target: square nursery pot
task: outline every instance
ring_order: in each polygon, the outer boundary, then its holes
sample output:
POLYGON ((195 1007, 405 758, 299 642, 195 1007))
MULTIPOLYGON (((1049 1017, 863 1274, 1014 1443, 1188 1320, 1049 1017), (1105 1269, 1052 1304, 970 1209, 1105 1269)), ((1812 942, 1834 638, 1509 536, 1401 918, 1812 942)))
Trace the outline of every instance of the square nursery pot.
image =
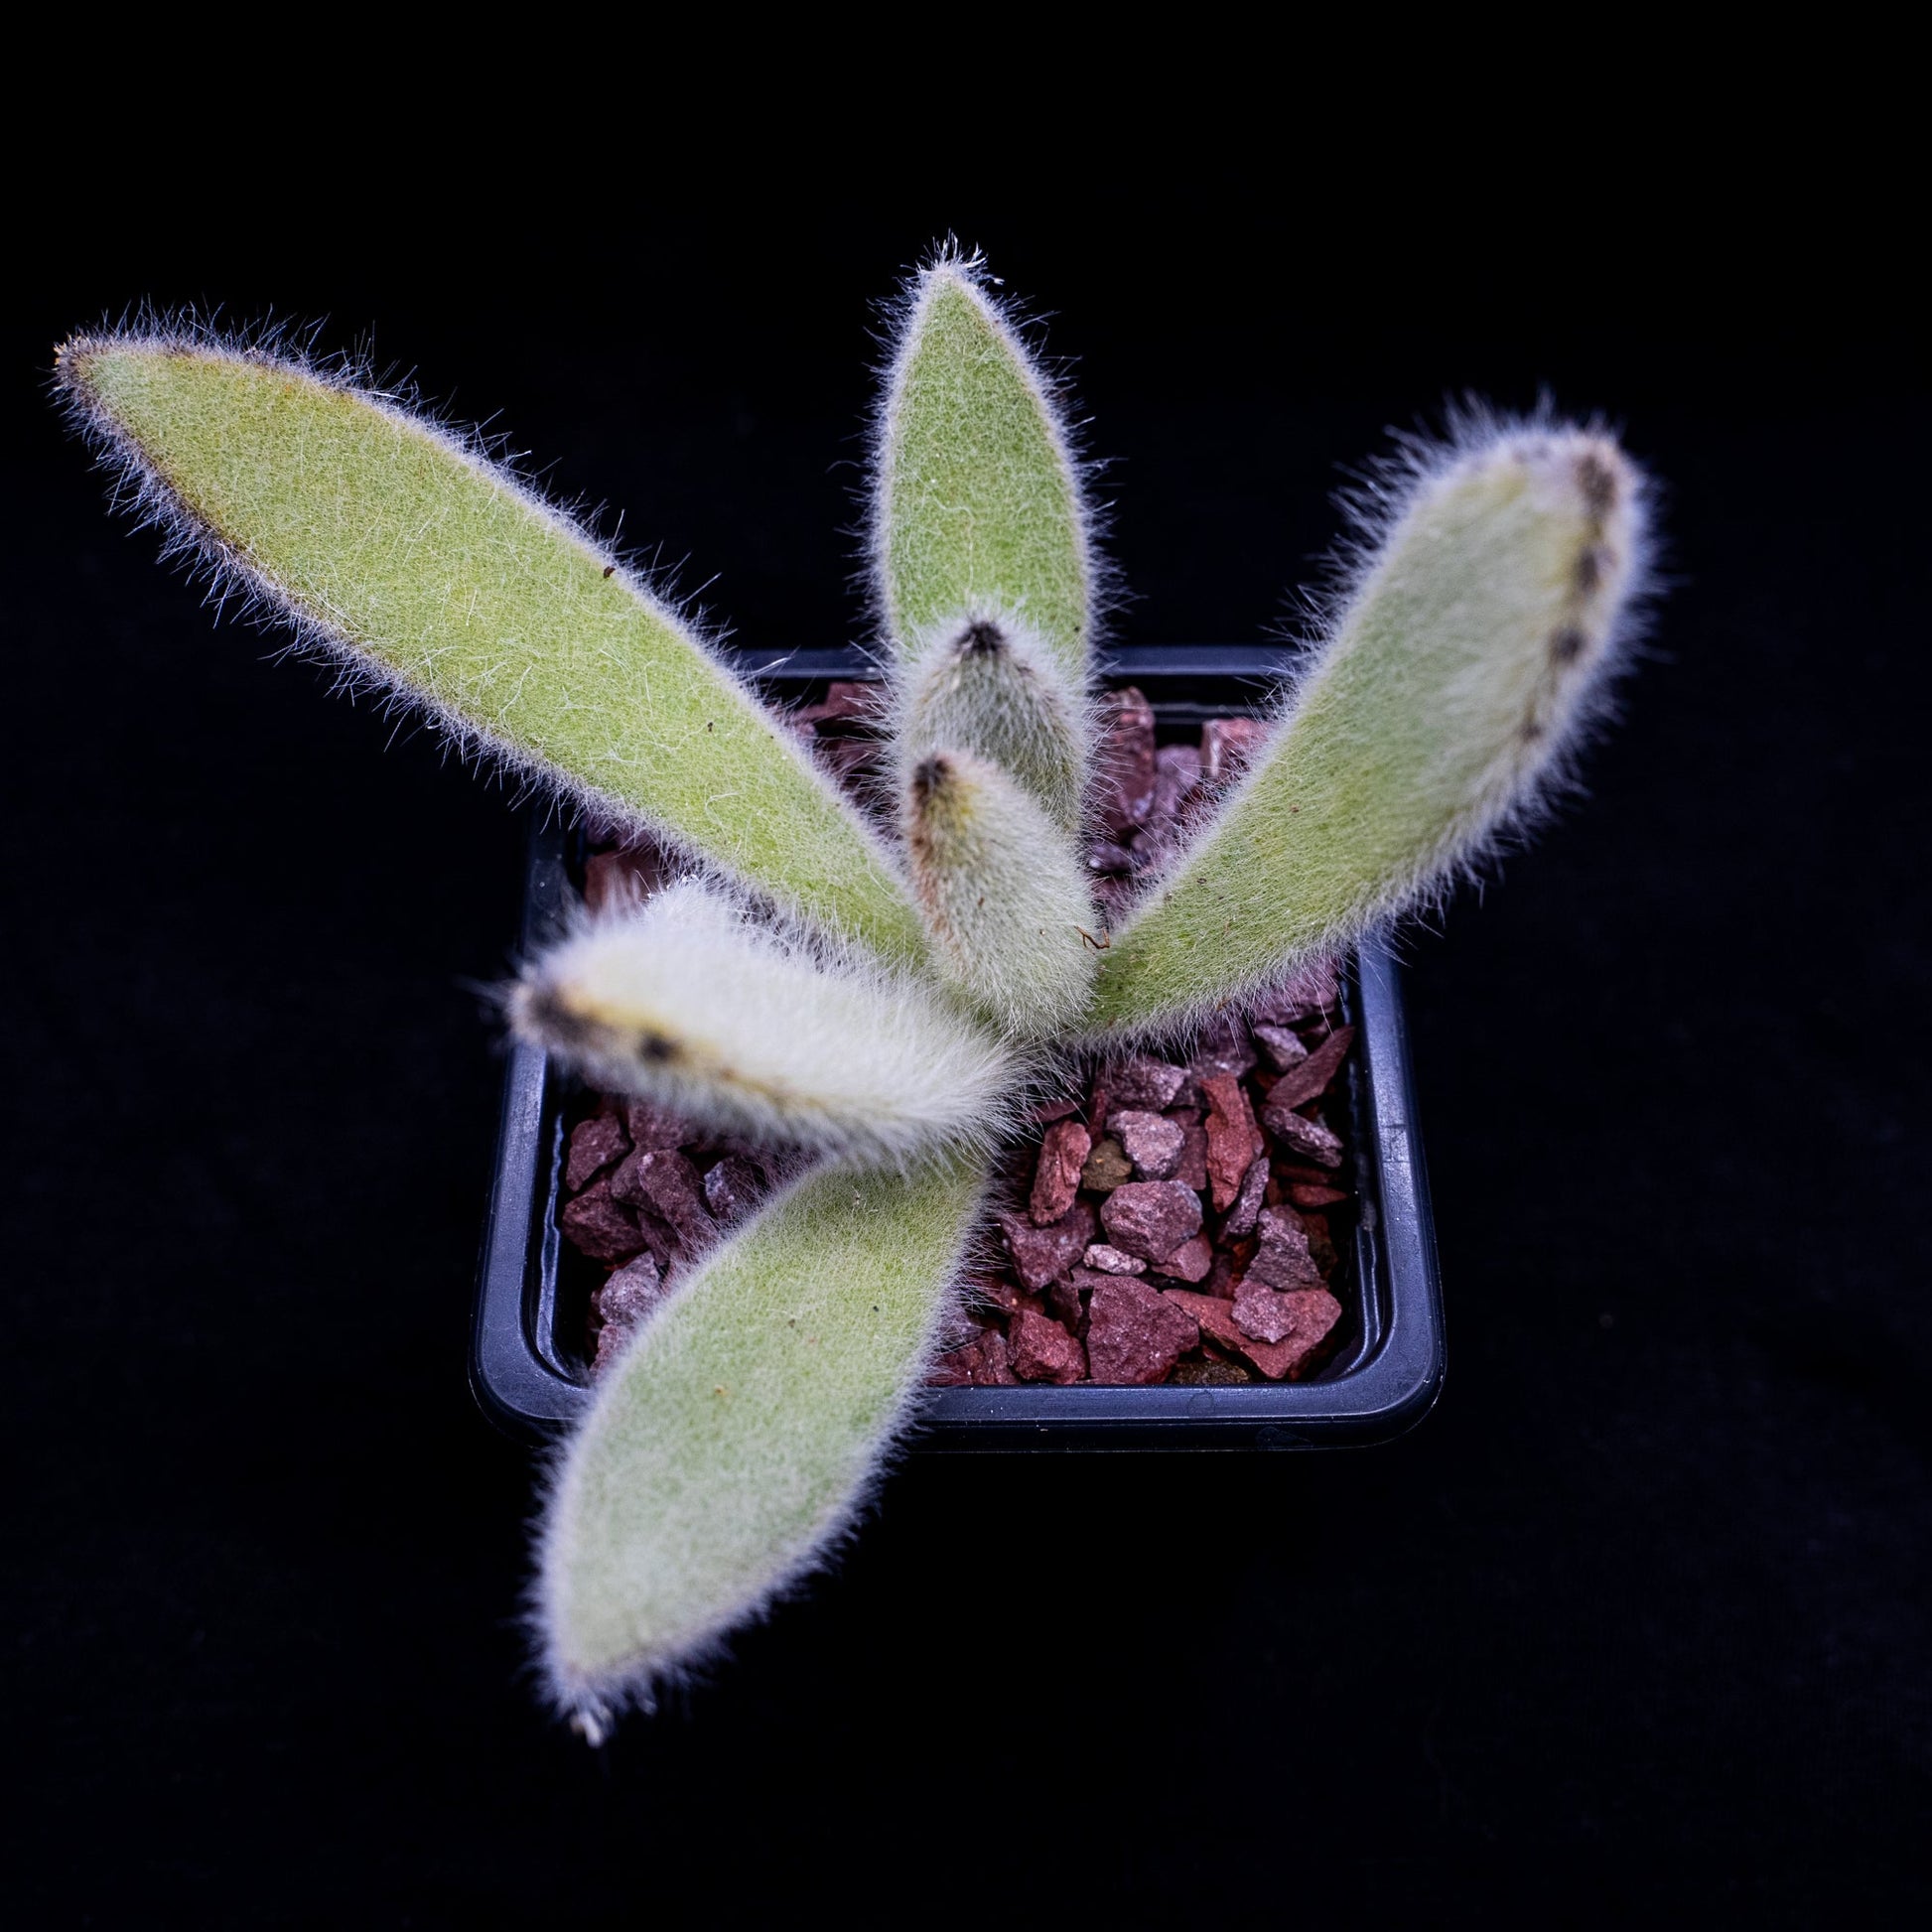
MULTIPOLYGON (((1363 946, 1344 976, 1344 1016, 1356 1029, 1342 1099, 1355 1166, 1358 1217, 1329 1286, 1344 1306, 1338 1347, 1307 1381, 1220 1386, 1114 1387, 1089 1384, 928 1388, 922 1393, 913 1447, 952 1449, 1288 1449, 1384 1442, 1410 1428, 1433 1407, 1446 1370, 1439 1277, 1397 964, 1383 948, 1363 946)), ((511 1046, 473 1329, 471 1379, 482 1408, 505 1431, 539 1441, 582 1412, 592 1397, 566 1253, 557 1227, 567 1115, 575 1079, 533 1047, 511 1046)), ((1250 713, 1285 662, 1281 650, 1185 646, 1116 649, 1104 666, 1109 683, 1138 685, 1153 702, 1158 727, 1169 738, 1212 718, 1250 713)), ((521 937, 527 952, 554 930, 581 876, 582 838, 547 824, 533 831, 521 937)), ((738 654, 739 663, 777 699, 798 699, 831 678, 866 678, 870 664, 854 649, 738 654)))

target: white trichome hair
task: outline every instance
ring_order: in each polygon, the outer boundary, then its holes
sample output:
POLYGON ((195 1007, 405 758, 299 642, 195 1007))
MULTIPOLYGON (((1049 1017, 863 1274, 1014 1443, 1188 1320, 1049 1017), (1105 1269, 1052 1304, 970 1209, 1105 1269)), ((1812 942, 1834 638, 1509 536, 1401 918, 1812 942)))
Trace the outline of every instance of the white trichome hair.
POLYGON ((902 655, 947 613, 987 600, 1045 635, 1071 663, 1089 656, 1118 589, 1115 570, 1101 546, 1108 518, 1093 492, 1101 465, 1086 453, 1064 370, 1037 353, 1027 338, 1037 332, 1016 302, 1003 296, 981 253, 950 238, 934 248, 883 311, 881 333, 887 347, 872 421, 870 486, 866 499, 866 588, 882 635, 902 655), (913 408, 917 370, 934 305, 961 298, 982 330, 987 362, 1004 365, 1031 419, 1025 434, 1007 440, 970 406, 959 387, 982 357, 941 358, 939 404, 913 408), (975 529, 976 514, 999 502, 998 532, 975 529), (896 531, 912 535, 912 556, 895 559, 896 531), (916 414, 919 426, 908 449, 908 427, 916 414))
POLYGON ((553 1700, 593 1742, 625 1705, 644 1706, 721 1655, 731 1635, 798 1587, 851 1534, 906 1425, 970 1255, 986 1181, 980 1160, 939 1157, 902 1174, 830 1166, 802 1177, 724 1243, 654 1315, 599 1386, 592 1411, 555 1462, 545 1508, 531 1615, 553 1700))
POLYGON ((1088 881, 1070 842, 1031 795, 997 766, 967 752, 948 750, 930 752, 915 764, 904 787, 903 806, 909 871, 914 894, 936 943, 936 955, 962 987, 1004 1026, 1021 1035, 1047 1035, 1077 1021, 1091 984, 1099 940, 1088 881))
POLYGON ((587 923, 528 967, 509 1002, 515 1030, 613 1090, 648 1096, 706 1126, 897 1166, 945 1146, 984 1146, 1007 1124, 1022 1071, 1012 1049, 929 981, 888 968, 860 950, 760 923, 721 888, 694 877, 587 923))
POLYGON ((59 350, 56 381, 71 415, 115 474, 120 502, 162 532, 166 551, 208 577, 214 602, 291 627, 298 645, 337 664, 344 685, 422 709, 463 757, 494 763, 575 802, 599 823, 645 832, 726 872, 787 913, 863 939, 893 960, 916 961, 922 941, 890 853, 796 741, 734 673, 687 616, 572 515, 552 504, 483 445, 365 381, 356 366, 316 362, 283 339, 229 339, 199 323, 145 318, 135 327, 72 339, 59 350))
POLYGON ((666 830, 626 803, 494 736, 361 648, 326 614, 308 606, 195 509, 156 458, 103 401, 88 378, 88 364, 101 354, 141 349, 163 355, 216 357, 289 373, 352 399, 441 445, 455 461, 486 478, 646 604, 662 612, 708 651, 716 644, 687 601, 596 531, 597 512, 588 502, 556 502, 523 471, 507 435, 465 424, 430 401, 412 382, 382 375, 365 353, 316 351, 320 325, 268 322, 224 328, 192 309, 141 308, 65 340, 58 347, 52 386, 67 419, 90 447, 108 481, 110 509, 127 517, 133 530, 157 533, 162 564, 178 566, 202 586, 215 617, 289 634, 278 655, 304 658, 330 667, 334 694, 374 698, 384 714, 419 714, 463 764, 509 781, 517 800, 539 792, 585 810, 592 824, 662 837, 666 830))
POLYGON ((932 751, 950 749, 971 753, 997 765, 1021 783, 1069 835, 1081 831, 1088 748, 1095 735, 1095 710, 1085 685, 1069 673, 1059 655, 1014 614, 983 606, 949 616, 921 633, 894 678, 895 743, 901 785, 909 781, 915 765, 932 751))
POLYGON ((1554 785, 1569 781, 1578 743, 1603 707, 1610 676, 1629 642, 1649 573, 1648 513, 1643 476, 1601 429, 1466 418, 1447 449, 1412 443, 1350 500, 1359 526, 1323 631, 1224 807, 1172 862, 1120 929, 1100 966, 1092 1019, 1104 1034, 1173 1032, 1318 954, 1336 954, 1400 915, 1433 905, 1506 836, 1534 819, 1554 785))

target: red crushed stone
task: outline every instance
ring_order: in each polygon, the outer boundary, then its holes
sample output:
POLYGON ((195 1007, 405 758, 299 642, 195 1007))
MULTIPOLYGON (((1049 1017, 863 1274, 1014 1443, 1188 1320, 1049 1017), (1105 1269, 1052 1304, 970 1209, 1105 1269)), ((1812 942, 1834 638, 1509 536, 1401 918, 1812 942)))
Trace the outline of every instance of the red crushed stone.
POLYGON ((596 1315, 606 1325, 639 1325, 666 1297, 668 1290, 652 1256, 640 1255, 617 1271, 593 1299, 596 1315))
POLYGON ((1218 788, 1237 777, 1267 735, 1268 727, 1262 720, 1242 717, 1210 720, 1203 727, 1201 746, 1201 782, 1211 789, 1218 788))
POLYGON ((1299 1380, 1319 1363, 1325 1344, 1341 1317, 1341 1305, 1325 1290, 1298 1291, 1302 1311, 1301 1322, 1287 1338, 1274 1344, 1246 1334, 1235 1315, 1235 1303, 1179 1290, 1169 1290, 1166 1297, 1196 1320, 1200 1333, 1231 1355, 1241 1355, 1268 1380, 1299 1380))
POLYGON ((1019 1380, 1010 1365, 1007 1339, 999 1329, 989 1329, 976 1341, 940 1354, 926 1378, 928 1386, 943 1387, 970 1386, 1015 1386, 1019 1380))
POLYGON ((1248 1094, 1233 1073, 1211 1073, 1199 1082, 1209 1109, 1205 1125, 1206 1166, 1214 1209, 1224 1212, 1232 1205, 1253 1163, 1266 1152, 1266 1142, 1259 1129, 1248 1094))
POLYGON ((1198 1193, 1205 1193, 1209 1186, 1207 1163, 1207 1135, 1198 1118, 1189 1111, 1168 1115, 1182 1127, 1183 1143, 1180 1158, 1173 1176, 1198 1193))
POLYGON ((1075 1120, 1062 1120, 1050 1126, 1044 1135, 1030 1201, 1030 1216, 1035 1226, 1044 1226, 1059 1220, 1072 1207, 1079 1188, 1081 1172, 1093 1144, 1086 1126, 1075 1120))
POLYGON ((1255 1250, 1246 1270, 1246 1278, 1261 1287, 1278 1290, 1317 1285, 1322 1278, 1311 1253, 1308 1229, 1294 1209, 1269 1207, 1262 1209, 1257 1220, 1255 1250))
POLYGON ((1198 1232, 1203 1220, 1200 1196, 1177 1181, 1129 1182, 1110 1193, 1100 1208, 1100 1217, 1112 1246, 1150 1262, 1160 1263, 1198 1232))
POLYGON ((1147 1385, 1165 1381, 1185 1353, 1199 1343, 1198 1322, 1159 1292, 1132 1278, 1109 1278, 1092 1292, 1089 1304, 1087 1345, 1092 1381, 1117 1385, 1147 1385))
POLYGON ((1292 1204, 1301 1209, 1318 1209, 1347 1201, 1350 1197, 1346 1192, 1328 1185, 1294 1182, 1287 1185, 1286 1194, 1292 1204))
POLYGON ((1004 1213, 997 1215, 1015 1271, 1022 1285, 1035 1292, 1043 1290, 1075 1263, 1095 1238, 1095 1211, 1087 1202, 1077 1200, 1063 1217, 1045 1227, 1036 1227, 1015 1215, 1004 1213))
POLYGON ((1268 1090, 1268 1105, 1277 1108, 1298 1108, 1317 1099, 1329 1086, 1354 1037, 1354 1027, 1344 1026, 1282 1074, 1268 1090))
POLYGON ((1096 1075, 1094 1108, 1096 1112, 1133 1111, 1161 1112, 1173 1106, 1187 1079, 1187 1070, 1141 1054, 1105 1069, 1105 1085, 1100 1084, 1100 1074, 1096 1075), (1104 1110, 1098 1095, 1106 1095, 1104 1110))
POLYGON ((559 1218, 561 1231, 579 1250, 594 1259, 617 1264, 629 1259, 650 1245, 633 1214, 612 1196, 610 1179, 605 1177, 597 1179, 564 1206, 559 1218))
POLYGON ((744 1217, 765 1192, 763 1175, 748 1158, 728 1153, 704 1174, 702 1184, 704 1200, 714 1220, 727 1225, 744 1217))
POLYGON ((612 1175, 611 1190, 614 1198, 654 1215, 671 1228, 681 1246, 695 1254, 716 1242, 718 1230, 703 1199, 704 1177, 692 1162, 676 1149, 640 1148, 625 1159, 612 1175))
POLYGON ((672 1113, 644 1100, 630 1099, 623 1102, 623 1113, 627 1131, 633 1147, 640 1149, 680 1149, 692 1138, 691 1124, 672 1113))
POLYGON ((1284 1071, 1307 1058, 1309 1050, 1292 1029, 1257 1024, 1251 1030, 1255 1039, 1278 1071, 1284 1071))
POLYGON ((1063 1385, 1087 1379, 1087 1358, 1081 1342, 1059 1321, 1023 1308, 1011 1317, 1007 1331, 1011 1366, 1016 1377, 1023 1381, 1043 1381, 1063 1385))
POLYGON ((1328 1169, 1338 1168, 1344 1155, 1340 1139, 1321 1122, 1271 1103, 1263 1110, 1262 1122, 1269 1132, 1290 1151, 1328 1169))
POLYGON ((1157 1267, 1156 1272, 1167 1278, 1194 1284, 1206 1279, 1213 1267, 1214 1251, 1205 1235, 1197 1235, 1185 1242, 1157 1267))
POLYGON ((1173 1177, 1179 1165, 1186 1139, 1182 1125, 1160 1114, 1128 1111, 1114 1113, 1109 1123, 1110 1130, 1133 1166, 1137 1179, 1161 1180, 1173 1177))
POLYGON ((1257 1156, 1248 1170, 1222 1224, 1222 1236, 1228 1244, 1253 1234, 1272 1177, 1268 1159, 1265 1152, 1257 1156))
POLYGON ((579 1123, 570 1136, 563 1182, 567 1191, 580 1192, 597 1175, 628 1152, 629 1144, 621 1121, 612 1116, 595 1116, 579 1123))

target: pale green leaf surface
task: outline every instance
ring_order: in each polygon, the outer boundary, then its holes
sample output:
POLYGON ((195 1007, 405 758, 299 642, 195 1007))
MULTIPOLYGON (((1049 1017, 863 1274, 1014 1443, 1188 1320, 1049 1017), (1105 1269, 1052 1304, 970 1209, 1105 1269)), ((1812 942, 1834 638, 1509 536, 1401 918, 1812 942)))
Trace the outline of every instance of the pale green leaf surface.
POLYGON ((1011 1047, 926 977, 902 974, 855 950, 801 947, 752 921, 729 897, 689 879, 642 903, 585 926, 527 967, 511 1008, 519 1032, 573 1063, 605 1091, 639 1093, 715 1129, 896 1162, 946 1143, 985 1144, 1010 1107, 1017 1063, 1011 1047))
POLYGON ((917 1384, 983 1195, 982 1168, 963 1158, 904 1176, 833 1167, 808 1176, 723 1247, 607 1373, 590 1416, 570 1447, 550 1501, 544 1539, 541 1602, 552 1685, 562 1703, 595 1713, 694 1657, 804 1572, 849 1524, 917 1384))
POLYGON ((909 875, 935 943, 935 960, 980 1006, 1018 1034, 1048 1035, 1079 1019, 1092 981, 1097 921, 1084 869, 1071 843, 1031 795, 999 767, 968 753, 949 750, 931 754, 911 772, 903 804, 909 875))
POLYGON ((1617 620, 1641 566, 1642 521, 1635 473, 1608 439, 1577 432, 1516 431, 1466 453, 1421 483, 1366 575, 1329 645, 1225 810, 1118 933, 1101 964, 1089 1017, 1097 1030, 1158 1028, 1184 1021, 1278 976, 1305 955, 1340 946, 1438 887, 1533 789, 1573 737, 1617 631, 1617 620))
POLYGON ((882 599, 895 642, 903 655, 932 627, 975 609, 1016 615, 1048 641, 1076 680, 1083 676, 1091 622, 1091 566, 1079 487, 1054 405, 1024 347, 961 266, 949 262, 926 272, 918 286, 889 382, 878 463, 874 541, 882 599))
POLYGON ((561 780, 621 816, 639 816, 789 909, 861 937, 892 958, 921 958, 923 933, 883 850, 777 722, 695 642, 676 618, 580 532, 502 474, 399 409, 270 358, 128 338, 69 344, 60 365, 97 427, 137 458, 244 572, 386 683, 418 699, 462 738, 473 734, 522 766, 561 780))
POLYGON ((1077 836, 1081 825, 1087 749, 1093 723, 1087 696, 1035 631, 1004 615, 979 614, 919 642, 912 664, 902 667, 895 689, 895 736, 902 777, 935 749, 970 752, 996 764, 1026 788, 1065 833, 1077 836))

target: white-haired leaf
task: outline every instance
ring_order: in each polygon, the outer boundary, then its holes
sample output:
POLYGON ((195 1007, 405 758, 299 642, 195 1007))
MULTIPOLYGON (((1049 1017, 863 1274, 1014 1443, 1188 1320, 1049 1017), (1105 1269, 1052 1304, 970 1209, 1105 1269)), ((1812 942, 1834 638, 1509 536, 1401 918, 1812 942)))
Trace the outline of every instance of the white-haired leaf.
POLYGON ((896 694, 895 734, 903 777, 933 749, 971 752, 1001 767, 1025 787, 1066 833, 1077 832, 1081 820, 1086 751, 1091 725, 1086 695, 1036 633, 1008 614, 963 613, 935 627, 930 639, 920 639, 910 664, 902 667, 896 694))
POLYGON ((511 1004, 519 1032, 577 1064, 601 1087, 640 1093, 720 1129, 898 1162, 942 1143, 985 1142, 1009 1105, 1017 1068, 1010 1047, 937 989, 852 950, 790 942, 752 921, 724 895, 691 879, 572 935, 529 967, 511 1004))
POLYGON ((557 1474, 543 1530, 538 1601, 547 1672, 556 1698, 589 1724, 700 1657, 815 1565, 853 1521, 918 1387, 982 1198, 984 1176, 976 1160, 960 1157, 906 1175, 833 1168, 808 1175, 716 1252, 610 1369, 557 1474))
POLYGON ((609 817, 661 830, 793 912, 864 939, 891 958, 918 959, 922 933, 884 849, 778 723, 614 556, 506 473, 393 402, 289 361, 199 340, 135 335, 75 339, 61 349, 58 372, 79 418, 131 472, 149 508, 206 561, 376 682, 421 704, 462 742, 576 793, 609 817))
POLYGON ((1092 980, 1097 923, 1086 879, 1069 840, 1035 799, 1000 768, 967 753, 947 749, 929 754, 914 766, 906 781, 903 808, 911 883, 934 939, 936 959, 978 1003, 1020 1034, 1049 1034, 1079 1017, 1092 980))
POLYGON ((1115 936, 1098 974, 1089 1021, 1101 1031, 1174 1026, 1278 976, 1303 956, 1347 944, 1369 926, 1438 891, 1498 827, 1523 810, 1569 750, 1600 684, 1645 558, 1641 480, 1609 438, 1585 431, 1531 427, 1493 432, 1416 476, 1329 639, 1226 807, 1115 936))
POLYGON ((1092 621, 1093 568, 1079 482, 1049 386, 968 263, 950 256, 924 271, 910 290, 881 414, 871 542, 880 601, 896 646, 906 655, 924 633, 960 613, 980 608, 1016 614, 1048 641, 1075 680, 1083 676, 1092 621))

